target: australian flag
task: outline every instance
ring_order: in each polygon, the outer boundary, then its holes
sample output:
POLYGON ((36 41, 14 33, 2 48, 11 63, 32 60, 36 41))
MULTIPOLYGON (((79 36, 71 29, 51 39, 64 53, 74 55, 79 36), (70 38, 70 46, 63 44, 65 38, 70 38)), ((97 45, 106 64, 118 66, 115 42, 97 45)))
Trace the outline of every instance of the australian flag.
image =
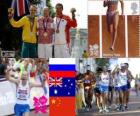
POLYGON ((75 80, 76 72, 75 59, 73 58, 60 58, 62 59, 56 58, 52 58, 54 59, 50 59, 49 68, 49 72, 50 80, 49 78, 50 92, 50 116, 58 116, 58 113, 61 116, 75 116, 75 80))

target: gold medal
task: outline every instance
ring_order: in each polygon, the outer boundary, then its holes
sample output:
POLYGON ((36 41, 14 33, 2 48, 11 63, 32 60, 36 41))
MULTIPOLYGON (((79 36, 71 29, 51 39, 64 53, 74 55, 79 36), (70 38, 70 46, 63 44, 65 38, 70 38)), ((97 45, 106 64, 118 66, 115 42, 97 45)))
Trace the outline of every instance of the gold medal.
POLYGON ((59 33, 59 30, 57 28, 56 33, 59 33))
POLYGON ((47 32, 44 32, 43 36, 44 34, 44 37, 47 37, 47 32))

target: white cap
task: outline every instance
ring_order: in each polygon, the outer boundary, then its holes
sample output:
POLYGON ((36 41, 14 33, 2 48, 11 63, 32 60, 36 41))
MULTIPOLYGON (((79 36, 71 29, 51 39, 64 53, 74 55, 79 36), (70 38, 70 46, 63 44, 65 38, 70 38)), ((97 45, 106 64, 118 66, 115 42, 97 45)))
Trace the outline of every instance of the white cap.
POLYGON ((122 64, 121 62, 120 67, 125 67, 126 66, 123 62, 122 64))

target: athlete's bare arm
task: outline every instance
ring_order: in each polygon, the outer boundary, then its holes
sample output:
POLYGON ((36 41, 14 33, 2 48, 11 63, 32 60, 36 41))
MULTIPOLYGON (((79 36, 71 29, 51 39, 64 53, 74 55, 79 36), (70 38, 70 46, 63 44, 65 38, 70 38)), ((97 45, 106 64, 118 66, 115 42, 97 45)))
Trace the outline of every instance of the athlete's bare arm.
POLYGON ((114 76, 115 74, 119 72, 119 65, 117 65, 114 70, 113 70, 111 74, 114 76))
POLYGON ((6 76, 7 80, 9 80, 11 82, 15 83, 17 86, 19 82, 19 79, 14 79, 10 74, 11 69, 8 69, 6 72, 6 76))
POLYGON ((108 0, 104 0, 103 5, 104 7, 108 6, 108 0))
POLYGON ((45 81, 44 79, 43 83, 35 83, 31 82, 30 85, 31 89, 33 87, 44 87, 45 85, 45 81))
POLYGON ((120 0, 121 5, 122 15, 124 14, 124 1, 122 0, 120 0))
POLYGON ((128 70, 128 77, 130 80, 134 79, 134 78, 130 70, 128 70))

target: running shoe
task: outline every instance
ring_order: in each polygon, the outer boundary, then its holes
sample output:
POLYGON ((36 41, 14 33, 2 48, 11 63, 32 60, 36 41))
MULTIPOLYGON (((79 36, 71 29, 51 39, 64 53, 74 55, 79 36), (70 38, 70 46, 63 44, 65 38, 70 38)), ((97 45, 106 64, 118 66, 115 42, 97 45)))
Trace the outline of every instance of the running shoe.
POLYGON ((102 113, 104 111, 101 109, 100 108, 99 113, 102 113))
POLYGON ((109 110, 108 109, 104 109, 104 112, 109 113, 109 110))
POLYGON ((129 110, 128 106, 127 105, 123 107, 125 107, 125 110, 129 110))

